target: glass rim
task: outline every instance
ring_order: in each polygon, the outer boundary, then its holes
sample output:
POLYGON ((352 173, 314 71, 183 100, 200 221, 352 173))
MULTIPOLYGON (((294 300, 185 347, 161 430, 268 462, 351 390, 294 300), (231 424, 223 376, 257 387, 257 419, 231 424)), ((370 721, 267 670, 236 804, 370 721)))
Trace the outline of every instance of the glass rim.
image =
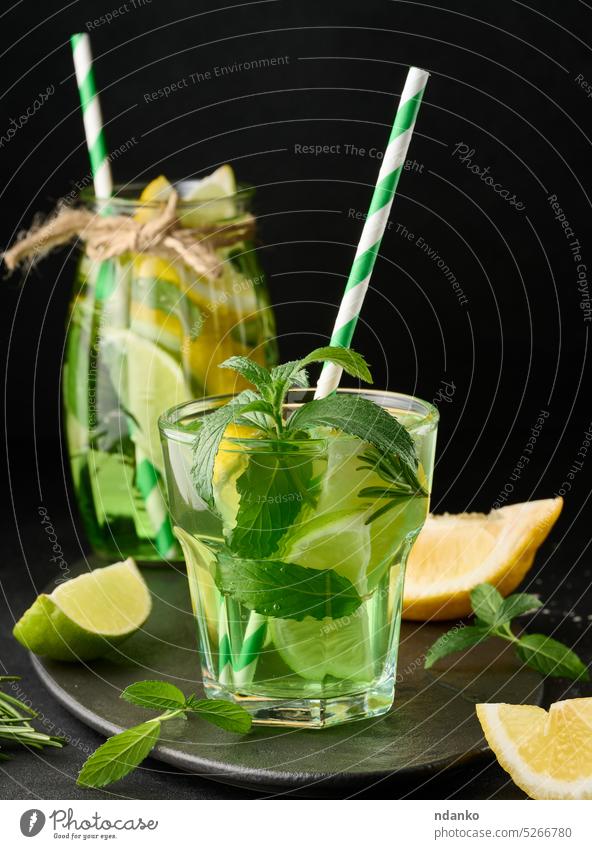
MULTIPOLYGON (((161 436, 169 438, 175 435, 186 438, 195 436, 196 431, 178 423, 187 410, 194 416, 212 409, 217 409, 238 395, 229 393, 188 400, 166 410, 159 416, 158 425, 161 436)), ((407 431, 414 433, 423 428, 434 428, 439 420, 439 411, 434 405, 416 396, 390 390, 362 389, 340 387, 336 390, 340 394, 353 394, 363 396, 370 396, 370 400, 375 400, 377 396, 401 401, 408 406, 400 412, 420 412, 421 418, 410 426, 404 425, 407 431)), ((261 449, 266 443, 277 445, 277 441, 252 437, 225 437, 224 441, 244 448, 256 445, 261 449)), ((301 396, 315 391, 316 387, 301 389, 296 387, 288 391, 288 399, 284 407, 301 406, 305 402, 301 400, 289 402, 291 392, 301 396)), ((326 439, 303 440, 289 439, 288 443, 296 445, 306 444, 311 450, 326 443, 326 439)), ((383 409, 389 405, 379 404, 383 409)), ((346 438, 356 438, 346 434, 346 438)))
MULTIPOLYGON (((147 209, 160 209, 163 205, 163 200, 145 201, 140 201, 139 196, 143 189, 152 181, 137 181, 125 183, 116 183, 113 187, 113 195, 107 199, 98 198, 92 185, 82 188, 78 196, 82 202, 90 206, 107 203, 116 208, 131 210, 140 206, 147 209)), ((176 208, 187 211, 231 199, 240 205, 244 205, 251 200, 255 193, 255 188, 251 184, 239 182, 235 193, 199 201, 183 199, 183 195, 190 191, 192 186, 198 183, 199 179, 183 179, 170 184, 178 191, 179 197, 176 208)))

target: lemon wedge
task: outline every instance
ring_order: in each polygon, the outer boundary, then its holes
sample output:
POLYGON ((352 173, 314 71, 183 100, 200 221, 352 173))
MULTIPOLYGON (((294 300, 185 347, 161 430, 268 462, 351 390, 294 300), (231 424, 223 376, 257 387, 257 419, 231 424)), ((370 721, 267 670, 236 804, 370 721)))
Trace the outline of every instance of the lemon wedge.
POLYGON ((477 715, 488 743, 501 765, 510 775, 515 783, 534 799, 592 799, 592 698, 576 698, 553 703, 548 712, 540 707, 528 705, 514 705, 501 703, 476 705, 477 715))
POLYGON ((563 501, 560 497, 510 505, 487 514, 468 514, 429 516, 410 553, 405 581, 403 617, 411 620, 448 619, 469 615, 471 611, 470 592, 476 585, 485 582, 491 583, 504 595, 511 593, 518 585, 532 565, 536 552, 547 536, 561 512, 563 501))

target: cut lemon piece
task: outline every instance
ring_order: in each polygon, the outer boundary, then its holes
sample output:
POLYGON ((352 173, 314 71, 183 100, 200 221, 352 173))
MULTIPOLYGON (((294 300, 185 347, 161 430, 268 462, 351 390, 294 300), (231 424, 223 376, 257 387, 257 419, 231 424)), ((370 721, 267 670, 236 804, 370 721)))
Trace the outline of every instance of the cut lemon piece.
POLYGON ((592 799, 592 698, 577 698, 553 703, 548 711, 531 705, 491 704, 476 704, 476 711, 487 741, 501 765, 510 775, 515 783, 534 799, 592 799))
POLYGON ((228 440, 233 439, 240 439, 255 438, 262 433, 254 427, 230 423, 226 428, 214 462, 213 483, 214 501, 223 521, 223 528, 228 531, 235 527, 240 500, 240 495, 237 489, 237 480, 246 469, 248 465, 248 455, 228 440))
POLYGON ((139 204, 146 204, 146 206, 138 209, 135 213, 134 218, 139 222, 143 224, 153 219, 157 216, 161 214, 161 208, 155 204, 165 203, 168 199, 173 191, 173 187, 165 176, 161 175, 149 183, 143 190, 139 199, 139 204))
POLYGON ((112 644, 120 642, 138 630, 145 622, 151 610, 151 596, 144 580, 133 559, 131 559, 83 574, 60 585, 50 595, 41 594, 15 625, 13 634, 20 643, 34 653, 57 660, 89 660, 101 656, 112 644))
POLYGON ((166 260, 154 255, 138 254, 134 260, 134 273, 137 277, 164 280, 178 286, 181 282, 181 274, 178 267, 175 262, 166 260))
POLYGON ((561 512, 563 501, 560 497, 511 505, 487 514, 468 514, 429 516, 410 554, 405 581, 403 617, 412 620, 447 619, 469 615, 471 611, 470 592, 476 585, 485 582, 495 585, 504 596, 511 593, 518 585, 532 565, 536 552, 547 536, 561 512))
POLYGON ((172 356, 153 343, 129 330, 111 329, 105 331, 102 350, 109 369, 112 382, 121 401, 122 407, 130 413, 136 425, 132 431, 132 438, 159 471, 163 472, 163 463, 158 426, 159 415, 167 409, 190 399, 191 394, 181 367, 172 356))

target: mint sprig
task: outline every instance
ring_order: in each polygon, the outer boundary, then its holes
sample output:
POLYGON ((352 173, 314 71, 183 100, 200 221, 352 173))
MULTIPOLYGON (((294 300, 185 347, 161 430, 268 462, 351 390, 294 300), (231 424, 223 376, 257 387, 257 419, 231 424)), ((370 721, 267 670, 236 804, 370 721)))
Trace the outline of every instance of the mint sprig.
POLYGON ((391 454, 398 459, 405 480, 415 492, 422 492, 417 476, 418 459, 413 441, 404 427, 380 406, 357 395, 335 395, 305 403, 286 420, 283 414, 283 406, 290 387, 308 387, 307 367, 313 363, 330 362, 338 365, 349 374, 367 382, 373 382, 364 357, 352 350, 335 346, 326 346, 315 350, 302 359, 288 362, 268 371, 247 357, 234 356, 222 363, 219 367, 236 371, 253 384, 256 390, 245 390, 229 403, 204 417, 194 443, 194 461, 192 473, 196 489, 204 501, 215 511, 212 481, 215 457, 228 424, 247 424, 258 429, 264 438, 284 441, 309 436, 319 425, 335 428, 366 441, 375 447, 381 455, 391 454))
POLYGON ((589 671, 577 654, 562 643, 546 635, 536 634, 515 635, 512 630, 512 621, 515 617, 539 608, 543 605, 535 595, 523 593, 516 593, 504 599, 497 589, 487 582, 477 586, 471 593, 471 603, 475 618, 475 625, 453 629, 440 637, 429 649, 425 661, 425 667, 430 668, 439 660, 450 654, 465 650, 476 644, 492 637, 498 637, 512 643, 520 660, 531 668, 545 676, 590 681, 589 671))
POLYGON ((195 695, 185 696, 181 690, 171 683, 163 681, 141 681, 131 685, 121 693, 121 697, 129 702, 148 709, 165 711, 159 715, 110 738, 93 753, 84 764, 78 776, 77 783, 82 786, 99 788, 123 778, 137 767, 150 753, 159 740, 162 722, 174 719, 183 718, 193 714, 225 730, 241 734, 248 732, 252 724, 251 716, 240 706, 221 700, 198 699, 195 695))

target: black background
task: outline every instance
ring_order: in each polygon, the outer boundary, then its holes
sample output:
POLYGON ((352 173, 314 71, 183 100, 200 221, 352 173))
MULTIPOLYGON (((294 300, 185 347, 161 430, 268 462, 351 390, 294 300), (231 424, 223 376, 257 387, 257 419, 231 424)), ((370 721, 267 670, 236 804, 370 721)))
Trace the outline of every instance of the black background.
MULTIPOLYGON (((362 225, 349 212, 366 210, 380 162, 369 150, 383 150, 409 64, 420 65, 432 72, 409 153, 417 166, 403 174, 355 340, 372 365, 376 384, 437 400, 444 381, 455 386, 448 401, 439 401, 441 420, 433 511, 490 510, 506 486, 510 502, 549 497, 568 487, 564 512, 537 564, 533 579, 560 616, 570 611, 583 619, 577 638, 586 645, 590 513, 588 499, 592 456, 570 481, 567 476, 581 449, 592 420, 587 359, 589 326, 569 245, 547 197, 555 195, 581 244, 582 262, 592 271, 590 155, 592 151, 592 102, 577 76, 592 82, 591 7, 577 0, 425 3, 396 0, 270 0, 225 7, 215 2, 167 0, 57 4, 25 1, 4 12, 0 137, 48 85, 56 86, 50 101, 0 146, 1 245, 8 246, 37 212, 46 212, 89 173, 68 38, 73 31, 90 31, 109 147, 130 147, 113 165, 117 181, 147 180, 163 172, 172 179, 201 176, 224 162, 232 162, 240 179, 256 185, 261 259, 269 276, 282 357, 290 359, 327 340, 362 225), (522 211, 509 204, 454 154, 458 143, 474 150, 472 160, 525 205, 522 211), (468 302, 462 304, 440 268, 415 244, 421 236, 455 274, 468 302), (217 76, 214 68, 270 57, 287 57, 281 65, 217 76), (513 473, 541 410, 549 413, 525 469, 513 473), (146 102, 149 94, 185 77, 189 84, 175 93, 146 102), (298 152, 297 145, 334 145, 333 151, 316 156, 298 152), (189 75, 207 71, 213 78, 193 84, 189 75), (115 9, 125 9, 109 24, 98 19, 115 9)), ((74 258, 65 250, 44 261, 24 281, 17 275, 4 280, 1 315, 6 352, 6 437, 14 518, 5 513, 15 556, 28 565, 31 599, 50 574, 50 563, 30 554, 44 535, 35 516, 42 503, 61 526, 62 546, 73 561, 86 546, 69 511, 59 431, 59 376, 74 258)), ((21 613, 10 606, 8 619, 21 613)))

